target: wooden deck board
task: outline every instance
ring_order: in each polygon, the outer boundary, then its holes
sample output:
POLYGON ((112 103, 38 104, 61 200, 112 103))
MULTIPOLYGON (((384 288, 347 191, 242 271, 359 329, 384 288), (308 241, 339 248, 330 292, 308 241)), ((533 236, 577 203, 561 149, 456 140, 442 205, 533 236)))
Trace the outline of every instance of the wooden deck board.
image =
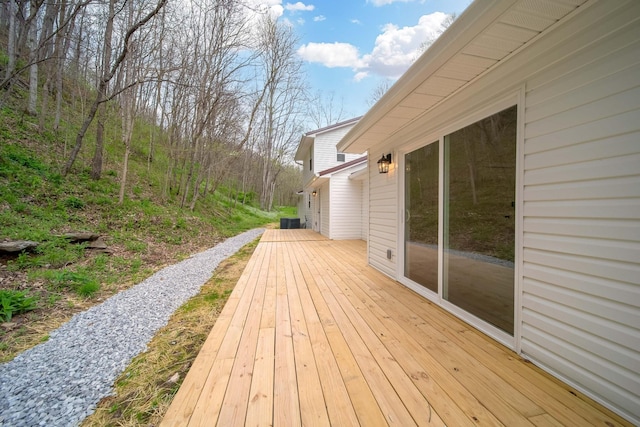
POLYGON ((366 243, 359 241, 331 241, 310 230, 267 230, 163 420, 161 426, 252 426, 451 425, 515 425, 546 426, 569 425, 630 425, 622 419, 561 382, 521 359, 517 355, 366 264, 366 243))

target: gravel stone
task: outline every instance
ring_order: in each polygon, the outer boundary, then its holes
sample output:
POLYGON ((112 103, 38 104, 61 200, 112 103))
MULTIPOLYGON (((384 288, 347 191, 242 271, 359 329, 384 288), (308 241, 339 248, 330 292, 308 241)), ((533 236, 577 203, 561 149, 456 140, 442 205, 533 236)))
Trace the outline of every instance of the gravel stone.
POLYGON ((113 393, 112 385, 134 357, 144 351, 157 330, 166 325, 173 312, 190 298, 198 293, 202 285, 208 280, 219 263, 234 254, 243 246, 261 235, 265 229, 255 229, 228 239, 214 247, 161 270, 135 286, 113 296, 102 303, 74 316, 70 321, 51 333, 49 340, 22 353, 11 361, 0 365, 0 426, 15 427, 43 425, 52 426, 77 426, 94 411, 99 401, 113 393))

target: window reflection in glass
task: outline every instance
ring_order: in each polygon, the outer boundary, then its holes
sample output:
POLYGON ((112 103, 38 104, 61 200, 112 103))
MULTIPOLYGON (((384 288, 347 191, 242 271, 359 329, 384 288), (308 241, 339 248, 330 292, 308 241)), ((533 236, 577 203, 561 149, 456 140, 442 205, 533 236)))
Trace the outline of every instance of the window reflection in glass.
POLYGON ((443 270, 444 281, 443 298, 512 335, 513 333, 515 221, 516 133, 517 108, 514 106, 457 131, 445 137, 444 263, 443 270))
POLYGON ((434 292, 438 292, 438 186, 439 164, 438 143, 436 142, 405 155, 405 276, 434 292))

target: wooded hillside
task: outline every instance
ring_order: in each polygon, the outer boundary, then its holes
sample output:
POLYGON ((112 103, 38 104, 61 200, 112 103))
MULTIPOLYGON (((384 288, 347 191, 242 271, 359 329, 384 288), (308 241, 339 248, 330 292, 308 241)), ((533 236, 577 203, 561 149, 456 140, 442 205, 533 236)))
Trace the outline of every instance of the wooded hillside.
POLYGON ((0 102, 5 107, 16 107, 35 119, 40 133, 48 133, 59 151, 56 161, 63 176, 89 170, 94 181, 100 179, 106 171, 116 172, 120 184, 119 201, 130 195, 134 187, 128 174, 131 156, 145 159, 148 170, 158 170, 162 177, 148 185, 158 185, 164 200, 176 199, 180 206, 193 210, 200 198, 224 185, 242 194, 255 194, 262 210, 271 210, 274 205, 294 205, 300 183, 292 155, 309 116, 308 95, 300 59, 294 54, 298 38, 291 27, 272 18, 266 10, 255 10, 237 0, 190 0, 175 2, 164 0, 120 1, 68 0, 10 0, 0 5, 0 45, 5 53, 0 58, 0 102))

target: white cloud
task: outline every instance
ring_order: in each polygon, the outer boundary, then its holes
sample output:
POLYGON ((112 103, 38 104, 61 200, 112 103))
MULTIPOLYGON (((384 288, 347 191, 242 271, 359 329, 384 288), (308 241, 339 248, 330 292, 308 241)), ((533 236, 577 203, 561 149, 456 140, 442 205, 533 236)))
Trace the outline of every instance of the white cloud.
POLYGON ((314 22, 320 22, 326 20, 326 17, 322 15, 317 15, 319 16, 315 16, 313 19, 314 22))
POLYGON ((354 77, 354 81, 357 82, 358 82, 364 79, 369 76, 369 73, 367 72, 357 72, 354 77))
POLYGON ((337 43, 309 43, 300 47, 297 52, 304 60, 311 62, 320 63, 330 68, 339 67, 347 67, 357 69, 364 65, 360 59, 358 51, 356 47, 347 43, 337 43))
POLYGON ((356 19, 351 19, 350 22, 357 25, 362 25, 362 22, 360 20, 356 19))
POLYGON ((310 62, 321 63, 328 67, 348 67, 354 69, 354 80, 359 81, 371 75, 376 75, 394 79, 400 76, 415 60, 420 54, 422 45, 435 39, 441 31, 443 21, 448 17, 443 12, 436 12, 431 14, 420 17, 416 26, 399 27, 390 23, 384 26, 381 33, 377 36, 373 50, 369 54, 360 55, 356 46, 346 43, 310 43, 301 47, 298 52, 302 58, 310 62))
POLYGON ((422 16, 416 26, 399 28, 391 23, 383 27, 383 31, 376 39, 375 46, 371 53, 364 58, 371 71, 377 74, 393 78, 399 77, 412 63, 420 53, 420 49, 423 44, 436 38, 441 30, 441 26, 447 15, 441 12, 437 12, 422 16))
POLYGON ((285 6, 285 9, 292 12, 303 11, 312 11, 315 9, 314 5, 305 5, 304 3, 300 2, 296 2, 295 4, 291 3, 287 3, 285 6))

